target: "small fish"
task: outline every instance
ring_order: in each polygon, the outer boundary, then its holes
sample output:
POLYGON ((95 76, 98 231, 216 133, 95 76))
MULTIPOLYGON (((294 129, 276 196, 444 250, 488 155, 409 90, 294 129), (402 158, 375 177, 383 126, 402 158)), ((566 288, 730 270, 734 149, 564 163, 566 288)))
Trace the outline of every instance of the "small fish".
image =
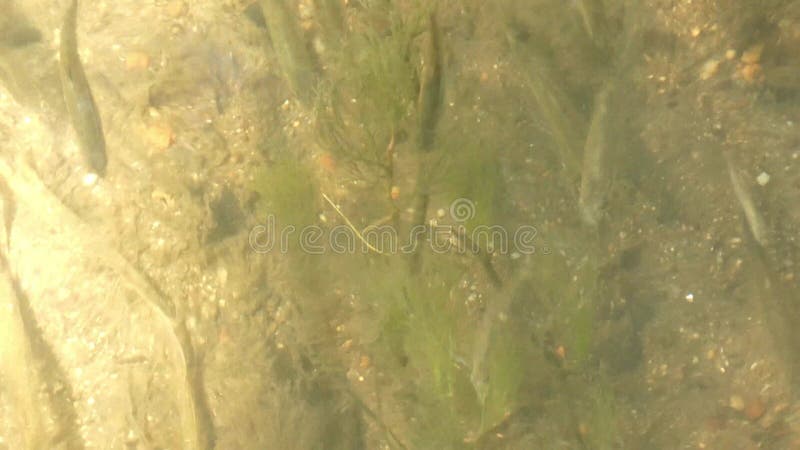
POLYGON ((750 191, 734 164, 729 153, 725 152, 724 155, 732 187, 735 195, 744 213, 745 219, 748 225, 753 238, 763 249, 769 247, 768 227, 764 218, 756 206, 750 191))
POLYGON ((610 81, 595 95, 594 109, 585 144, 579 199, 579 208, 582 221, 587 225, 594 227, 598 225, 602 215, 608 189, 607 161, 609 150, 608 135, 609 131, 608 108, 608 100, 611 87, 610 81))
POLYGON ((60 37, 60 49, 59 53, 63 94, 70 119, 78 137, 79 145, 91 170, 99 176, 105 176, 107 161, 104 136, 100 116, 78 54, 77 45, 76 28, 78 1, 72 0, 65 15, 60 37))
POLYGON ((318 71, 312 54, 307 45, 303 32, 289 6, 282 0, 260 0, 262 11, 274 52, 292 90, 304 103, 309 103, 312 99, 312 95, 317 79, 318 71))
POLYGON ((420 74, 420 86, 418 102, 420 134, 419 139, 421 150, 430 151, 434 141, 436 128, 440 114, 442 99, 442 77, 443 65, 441 53, 439 30, 434 12, 429 15, 428 32, 422 48, 422 58, 420 74))

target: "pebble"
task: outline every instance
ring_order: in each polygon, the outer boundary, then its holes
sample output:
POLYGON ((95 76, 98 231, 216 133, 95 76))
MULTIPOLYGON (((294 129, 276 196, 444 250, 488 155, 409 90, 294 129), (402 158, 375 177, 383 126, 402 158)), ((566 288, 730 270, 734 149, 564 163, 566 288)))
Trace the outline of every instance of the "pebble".
POLYGON ((97 181, 99 177, 96 173, 90 172, 86 174, 82 177, 82 182, 84 186, 93 186, 97 181))
POLYGON ((336 161, 332 155, 326 152, 318 155, 318 162, 321 168, 328 172, 333 172, 336 168, 336 161))
POLYGON ((167 124, 163 122, 156 122, 148 125, 146 133, 148 142, 154 147, 159 150, 166 150, 174 141, 174 134, 172 128, 167 124))
POLYGON ((720 65, 720 61, 715 59, 711 59, 705 63, 702 67, 700 71, 700 80, 707 80, 711 78, 716 74, 718 70, 720 65))
POLYGON ((744 51, 740 59, 742 63, 747 64, 755 64, 759 63, 764 47, 763 43, 750 46, 746 51, 744 51))
POLYGON ((731 395, 729 400, 729 404, 730 408, 736 411, 743 411, 745 407, 745 403, 743 398, 739 395, 731 395))
POLYGON ((221 266, 217 268, 217 276, 220 286, 224 287, 226 285, 228 278, 228 272, 226 268, 221 266))
POLYGON ((760 172, 762 173, 758 175, 756 179, 757 183, 761 186, 764 186, 768 184, 770 180, 770 176, 769 174, 765 172, 760 172))
POLYGON ((761 80, 762 76, 762 71, 761 67, 757 62, 752 64, 747 64, 743 65, 740 69, 740 74, 742 79, 749 83, 753 83, 761 80))
POLYGON ((144 52, 138 51, 131 51, 126 54, 125 59, 125 66, 127 70, 136 71, 141 70, 145 70, 149 67, 150 59, 148 54, 144 52))
POLYGON ((766 407, 763 401, 762 402, 759 398, 755 398, 746 404, 744 411, 746 417, 751 421, 755 421, 762 417, 766 411, 766 407))
POLYGON ((739 70, 741 77, 747 82, 751 83, 762 80, 762 70, 759 63, 764 48, 764 44, 757 44, 751 46, 743 52, 740 58, 742 65, 739 70))
POLYGON ((135 446, 138 442, 139 440, 135 432, 131 429, 127 433, 125 441, 126 445, 131 446, 135 446))

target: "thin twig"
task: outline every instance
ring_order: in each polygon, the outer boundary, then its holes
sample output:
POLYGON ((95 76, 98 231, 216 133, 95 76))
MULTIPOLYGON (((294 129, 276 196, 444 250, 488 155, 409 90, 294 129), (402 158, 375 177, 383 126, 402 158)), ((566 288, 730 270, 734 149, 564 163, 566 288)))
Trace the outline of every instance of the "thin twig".
POLYGON ((373 246, 364 238, 362 234, 352 223, 344 214, 336 204, 324 193, 322 193, 323 198, 327 201, 342 218, 345 222, 362 242, 367 246, 367 248, 379 254, 385 254, 380 250, 373 246))

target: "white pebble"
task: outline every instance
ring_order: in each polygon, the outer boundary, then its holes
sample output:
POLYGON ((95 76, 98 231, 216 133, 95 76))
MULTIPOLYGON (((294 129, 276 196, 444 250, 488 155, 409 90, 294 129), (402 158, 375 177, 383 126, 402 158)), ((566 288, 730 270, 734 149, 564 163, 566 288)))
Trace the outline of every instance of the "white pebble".
POLYGON ((219 282, 221 286, 225 286, 227 282, 228 278, 228 272, 226 268, 224 267, 218 267, 217 270, 217 277, 219 282))
POLYGON ((82 181, 84 186, 90 186, 94 185, 97 181, 99 176, 95 173, 90 172, 86 174, 85 174, 82 181))
POLYGON ((756 179, 759 185, 761 186, 765 186, 770 180, 770 176, 769 174, 765 172, 760 172, 762 173, 758 175, 756 179))
POLYGON ((744 400, 741 396, 737 395, 731 395, 729 401, 729 406, 733 409, 737 411, 741 411, 745 409, 745 404, 744 400))

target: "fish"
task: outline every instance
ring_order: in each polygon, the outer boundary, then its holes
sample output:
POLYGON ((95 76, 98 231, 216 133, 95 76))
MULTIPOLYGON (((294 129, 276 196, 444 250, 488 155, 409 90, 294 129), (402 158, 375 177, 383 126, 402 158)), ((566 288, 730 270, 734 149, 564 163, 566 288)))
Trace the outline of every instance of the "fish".
POLYGON ((78 0, 72 0, 66 12, 60 35, 59 57, 60 61, 60 75, 64 99, 70 120, 77 135, 79 146, 90 169, 100 177, 105 176, 107 164, 106 145, 101 119, 77 50, 77 35, 76 31, 78 0))
POLYGON ((585 144, 579 198, 580 216, 585 225, 596 227, 601 219, 609 185, 608 178, 607 162, 609 150, 609 131, 608 108, 609 96, 613 84, 609 82, 595 95, 594 109, 585 144))
POLYGON ((757 243, 764 249, 770 246, 768 227, 764 218, 756 206, 750 191, 740 174, 733 161, 729 153, 725 152, 723 155, 725 159, 730 180, 735 195, 742 209, 746 221, 752 236, 757 243))
POLYGON ((421 150, 428 151, 433 147, 436 129, 440 115, 442 99, 442 78, 443 64, 441 52, 440 36, 435 14, 432 12, 429 17, 427 35, 422 45, 420 77, 420 85, 418 101, 420 136, 419 134, 419 143, 421 150))
POLYGON ((260 0, 261 8, 271 42, 279 64, 285 75, 291 89, 301 102, 308 104, 313 100, 312 96, 318 73, 313 56, 305 41, 303 32, 285 1, 281 0, 260 0))
POLYGON ((421 267, 421 256, 419 250, 419 243, 415 241, 419 236, 418 232, 425 229, 427 211, 430 199, 430 185, 433 173, 433 165, 430 153, 433 148, 437 124, 439 119, 442 100, 442 59, 440 49, 440 37, 435 12, 431 12, 428 18, 427 34, 421 43, 421 63, 419 75, 419 91, 417 104, 419 125, 418 143, 420 154, 418 164, 415 191, 413 224, 411 229, 414 234, 415 246, 411 255, 411 274, 417 274, 421 267))

